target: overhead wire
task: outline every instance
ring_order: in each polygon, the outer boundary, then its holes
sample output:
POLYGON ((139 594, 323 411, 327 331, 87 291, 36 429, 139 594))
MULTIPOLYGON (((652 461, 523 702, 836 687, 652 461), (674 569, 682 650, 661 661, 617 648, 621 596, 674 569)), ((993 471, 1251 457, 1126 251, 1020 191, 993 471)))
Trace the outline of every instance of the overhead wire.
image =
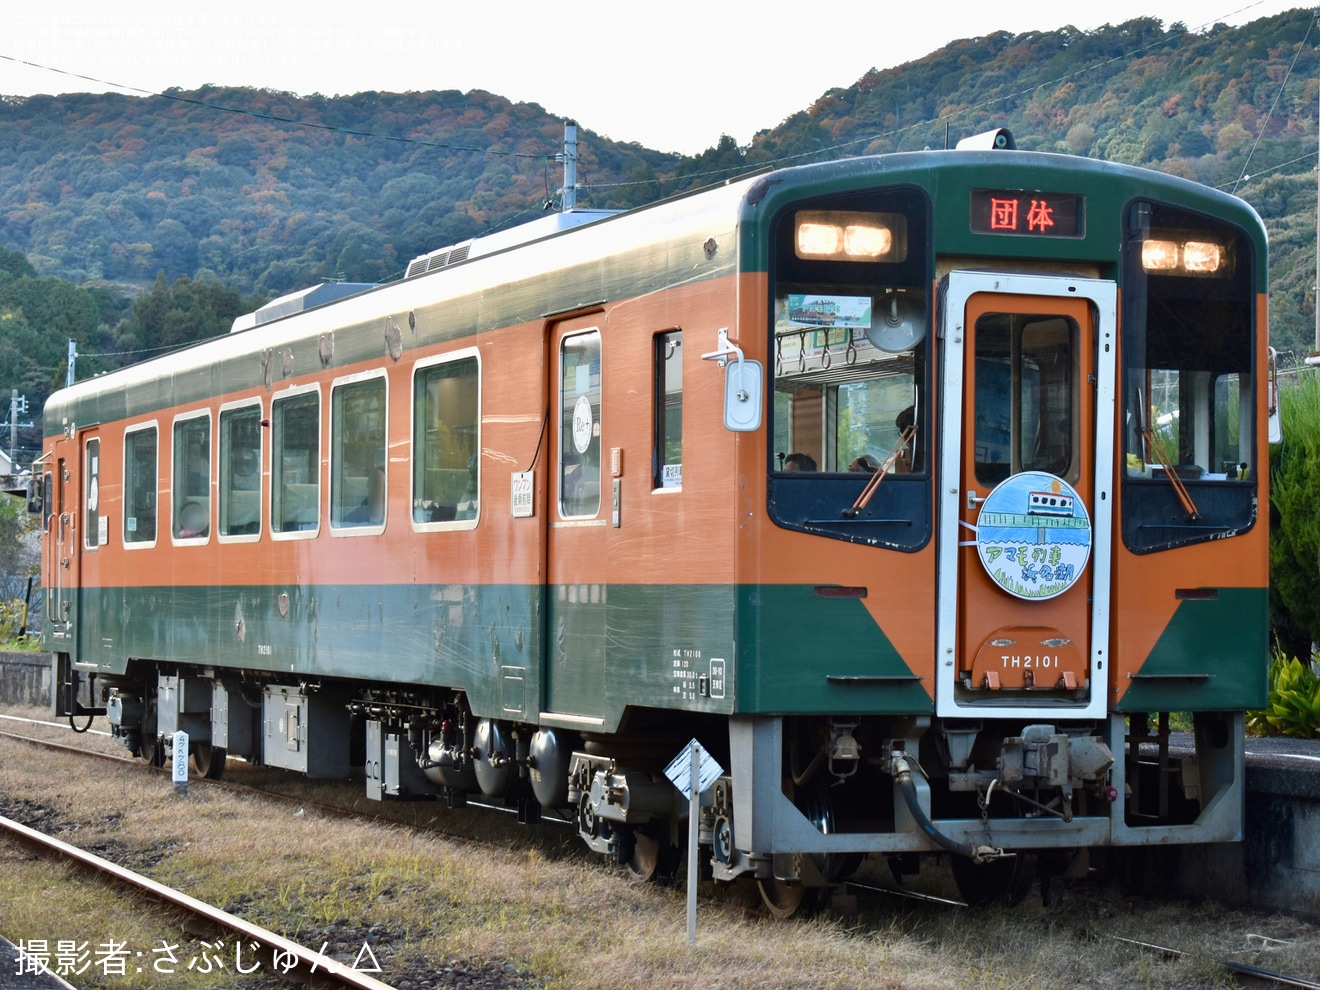
POLYGON ((1296 51, 1287 71, 1279 86, 1269 110, 1259 125, 1255 139, 1244 163, 1238 178, 1233 184, 1232 192, 1236 193, 1237 185, 1249 177, 1248 172, 1250 162, 1279 101, 1297 63, 1315 24, 1315 16, 1308 19, 1306 32, 1296 51))

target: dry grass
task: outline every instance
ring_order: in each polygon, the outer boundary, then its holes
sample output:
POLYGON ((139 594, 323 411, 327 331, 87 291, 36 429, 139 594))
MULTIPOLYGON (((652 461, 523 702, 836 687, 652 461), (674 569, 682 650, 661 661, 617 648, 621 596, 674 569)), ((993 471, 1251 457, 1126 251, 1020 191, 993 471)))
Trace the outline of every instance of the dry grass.
MULTIPOLYGON (((552 831, 512 849, 470 843, 399 825, 332 818, 293 806, 194 784, 189 798, 175 797, 168 779, 133 766, 103 767, 0 738, 0 799, 38 801, 55 809, 68 828, 63 838, 85 847, 104 845, 118 858, 162 881, 316 947, 326 940, 352 955, 369 925, 386 978, 450 960, 506 959, 553 987, 979 988, 1176 987, 1228 985, 1218 961, 1228 957, 1296 974, 1320 973, 1320 932, 1294 919, 1245 914, 1218 908, 1127 901, 1113 890, 1078 889, 1062 909, 1048 910, 1034 901, 1010 911, 960 912, 901 901, 869 900, 861 917, 844 921, 774 922, 746 909, 750 887, 741 884, 723 905, 702 904, 697 949, 686 948, 683 891, 631 883, 605 864, 563 852, 571 837, 552 831), (1122 936, 1188 950, 1189 955, 1173 961, 1105 937, 1122 936), (1248 932, 1294 940, 1293 945, 1249 952, 1248 932)), ((47 893, 45 877, 62 872, 29 860, 21 868, 0 870, 0 930, 14 938, 126 939, 130 930, 116 899, 75 883, 79 898, 47 893)), ((503 834, 505 819, 487 812, 452 813, 431 805, 393 805, 389 809, 423 821, 437 816, 486 833, 503 834)), ((334 789, 281 777, 292 787, 326 795, 334 789)), ((175 986, 114 978, 106 986, 175 986)), ((921 881, 947 885, 947 876, 932 870, 921 881)), ((143 929, 139 945, 149 951, 157 936, 143 929)), ((235 778, 273 773, 251 769, 235 778)), ((0 855, 25 856, 0 846, 0 855)))

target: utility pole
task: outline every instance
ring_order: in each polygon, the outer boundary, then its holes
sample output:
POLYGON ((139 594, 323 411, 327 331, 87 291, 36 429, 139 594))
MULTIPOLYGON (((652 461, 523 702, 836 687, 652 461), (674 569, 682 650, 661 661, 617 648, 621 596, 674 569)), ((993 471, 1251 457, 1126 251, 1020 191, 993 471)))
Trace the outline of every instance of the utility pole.
POLYGON ((20 427, 29 428, 33 426, 32 422, 20 423, 18 419, 19 415, 27 412, 27 401, 26 396, 20 396, 15 387, 11 392, 9 420, 7 424, 9 431, 9 442, 8 453, 10 465, 10 472, 15 475, 19 473, 17 469, 16 459, 16 443, 17 431, 20 427))
POLYGON ((70 339, 68 342, 68 359, 66 381, 66 387, 74 385, 75 377, 75 366, 77 354, 76 340, 70 339))
MULTIPOLYGON (((564 129, 564 149, 561 157, 564 164, 564 174, 561 201, 561 212, 569 212, 576 208, 576 171, 577 149, 577 126, 575 121, 567 120, 564 129)), ((1318 341, 1320 341, 1320 318, 1317 322, 1318 341)))

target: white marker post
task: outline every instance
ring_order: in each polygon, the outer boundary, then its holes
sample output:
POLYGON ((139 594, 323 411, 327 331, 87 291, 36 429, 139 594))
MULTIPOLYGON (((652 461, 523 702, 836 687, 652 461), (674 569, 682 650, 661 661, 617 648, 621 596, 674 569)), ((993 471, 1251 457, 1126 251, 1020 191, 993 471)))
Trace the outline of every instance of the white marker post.
POLYGON ((690 747, 689 790, 689 819, 688 838, 689 848, 687 886, 687 939, 689 946, 696 946, 696 912, 697 902, 696 893, 698 878, 699 856, 699 828, 700 806, 699 773, 701 746, 694 741, 690 747))
POLYGON ((699 861, 699 827, 701 795, 723 774, 723 769, 695 738, 665 768, 664 774, 689 800, 687 907, 687 938, 689 946, 696 945, 696 895, 699 861))
POLYGON ((183 731, 178 731, 173 735, 172 762, 172 776, 174 789, 177 794, 186 795, 188 791, 188 734, 183 731))

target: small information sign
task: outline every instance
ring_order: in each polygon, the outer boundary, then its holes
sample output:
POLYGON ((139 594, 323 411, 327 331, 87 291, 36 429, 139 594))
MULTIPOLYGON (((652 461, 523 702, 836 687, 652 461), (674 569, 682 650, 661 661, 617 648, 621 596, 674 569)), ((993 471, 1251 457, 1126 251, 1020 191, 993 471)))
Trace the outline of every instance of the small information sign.
POLYGON ((532 517, 534 513, 534 470, 525 472, 516 472, 511 475, 511 511, 513 518, 532 517))
POLYGON ((690 794, 692 754, 695 749, 698 753, 698 794, 704 793, 724 772, 723 768, 713 756, 694 738, 674 759, 664 770, 664 774, 685 796, 690 794))

